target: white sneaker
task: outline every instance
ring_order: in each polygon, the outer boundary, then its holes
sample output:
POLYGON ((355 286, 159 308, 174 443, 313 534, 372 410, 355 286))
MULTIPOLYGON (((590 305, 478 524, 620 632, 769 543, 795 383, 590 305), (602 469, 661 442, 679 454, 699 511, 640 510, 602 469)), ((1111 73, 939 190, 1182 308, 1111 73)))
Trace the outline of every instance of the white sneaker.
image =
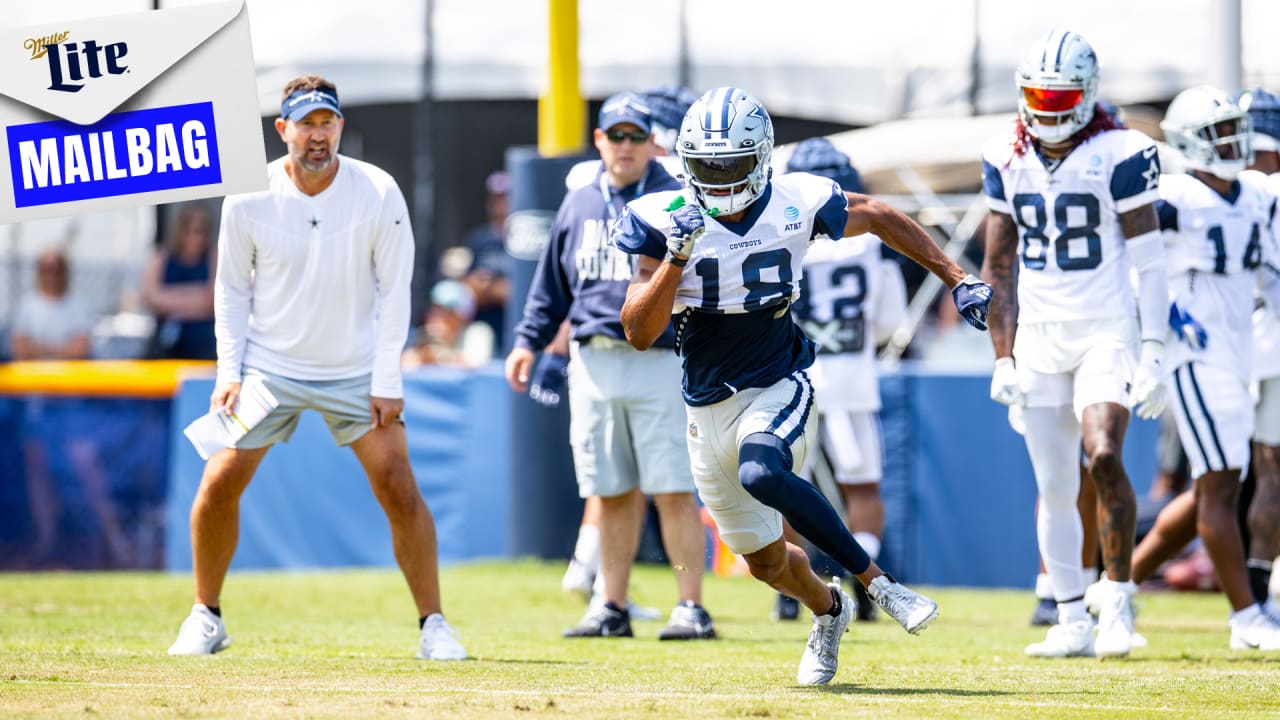
POLYGON ((839 595, 842 606, 841 614, 834 616, 827 615, 814 615, 811 631, 797 673, 797 682, 802 685, 821 685, 829 683, 837 673, 839 644, 856 612, 856 607, 850 596, 841 589, 837 580, 829 585, 839 595))
POLYGON ((1044 641, 1028 645, 1024 651, 1026 655, 1033 657, 1052 658, 1075 657, 1094 657, 1094 645, 1093 626, 1091 620, 1085 619, 1067 623, 1060 623, 1050 627, 1044 641))
POLYGON ((939 609, 936 602, 907 588, 900 584, 891 580, 888 576, 883 575, 874 579, 867 588, 869 595, 886 613, 895 620, 909 633, 916 634, 923 630, 937 617, 939 609))
POLYGON ((1230 621, 1231 634, 1230 647, 1237 650, 1246 649, 1255 649, 1265 651, 1280 650, 1280 621, 1261 609, 1257 612, 1249 613, 1249 617, 1238 622, 1234 620, 1230 621))
POLYGON ((574 556, 570 561, 562 579, 562 592, 580 595, 585 599, 590 599, 596 574, 574 556))
POLYGON ((212 613, 205 605, 196 603, 193 607, 189 615, 182 623, 176 640, 168 649, 169 655, 186 655, 190 656, 209 655, 225 649, 230 646, 231 640, 220 617, 212 613))
POLYGON ((1107 581, 1107 585, 1101 592, 1097 635, 1094 645, 1095 654, 1099 657, 1123 657, 1129 654, 1133 646, 1134 634, 1133 596, 1136 592, 1136 585, 1130 581, 1126 582, 1107 581))
POLYGON ((419 645, 416 655, 419 659, 446 661, 455 660, 463 660, 467 658, 467 653, 456 637, 455 631, 447 622, 442 614, 436 613, 429 616, 422 627, 419 645))

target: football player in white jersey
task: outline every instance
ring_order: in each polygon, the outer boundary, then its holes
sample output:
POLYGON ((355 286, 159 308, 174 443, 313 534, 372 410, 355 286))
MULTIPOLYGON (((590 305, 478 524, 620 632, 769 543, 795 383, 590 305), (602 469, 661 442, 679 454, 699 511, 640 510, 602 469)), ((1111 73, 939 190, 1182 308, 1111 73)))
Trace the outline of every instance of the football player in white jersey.
POLYGON ((937 616, 937 604, 895 582, 870 560, 823 494, 797 475, 812 442, 813 392, 806 370, 814 362, 815 346, 791 318, 790 305, 797 298, 802 259, 817 236, 840 238, 872 232, 946 281, 963 317, 983 329, 991 287, 968 275, 941 252, 924 230, 888 205, 863 195, 847 194, 831 179, 796 172, 771 179, 772 123, 764 107, 741 88, 723 87, 704 94, 686 113, 676 146, 689 184, 684 190, 654 193, 632 201, 612 232, 617 247, 637 256, 636 270, 621 315, 627 338, 636 348, 648 348, 674 320, 684 371, 683 390, 688 416, 688 445, 695 483, 727 546, 744 557, 752 575, 805 604, 815 618, 796 678, 802 684, 827 684, 837 671, 839 643, 855 610, 837 582, 827 587, 811 569, 805 552, 782 538, 782 518, 859 579, 880 607, 911 633, 919 632, 937 616))
POLYGON ((1180 93, 1171 103, 1161 126, 1168 144, 1181 155, 1188 172, 1162 177, 1157 209, 1164 238, 1170 288, 1176 300, 1170 323, 1179 328, 1194 318, 1195 333, 1179 333, 1184 341, 1171 341, 1165 356, 1167 380, 1180 437, 1190 462, 1194 502, 1171 503, 1157 518, 1156 527, 1133 553, 1133 578, 1139 582, 1199 533, 1233 611, 1229 620, 1232 649, 1280 650, 1280 621, 1266 613, 1250 592, 1236 512, 1240 480, 1248 464, 1254 417, 1249 389, 1252 337, 1251 321, 1255 284, 1271 304, 1280 303, 1280 269, 1274 265, 1276 199, 1265 187, 1265 175, 1244 171, 1250 155, 1250 135, 1246 113, 1225 93, 1212 87, 1194 87, 1180 93))
POLYGON ((987 205, 985 274, 994 285, 991 333, 996 359, 990 396, 1000 403, 1024 405, 1025 437, 1040 496, 1036 535, 1059 608, 1059 624, 1050 628, 1046 640, 1026 647, 1029 656, 1127 656, 1132 645, 1132 598, 1137 586, 1129 579, 1137 503, 1122 463, 1121 451, 1131 404, 1142 418, 1157 417, 1167 403, 1159 369, 1169 305, 1162 244, 1153 203, 1157 196, 1159 165, 1153 141, 1138 131, 1117 128, 1108 114, 1097 108, 1098 65, 1095 51, 1079 33, 1057 30, 1038 40, 1015 72, 1019 110, 1012 133, 992 139, 983 152, 983 182, 987 205), (1096 639, 1083 599, 1085 587, 1081 562, 1082 529, 1077 504, 1081 439, 1098 495, 1100 541, 1106 575, 1099 586, 1104 601, 1096 639), (1140 288, 1136 312, 1128 281, 1130 265, 1137 270, 1140 288), (1014 266, 1018 266, 1015 339, 1014 266), (1141 337, 1141 355, 1135 371, 1133 359, 1141 337))
MULTIPOLYGON (((818 348, 810 375, 817 400, 817 442, 801 475, 816 482, 818 458, 829 471, 839 497, 827 496, 844 507, 847 526, 873 562, 878 559, 884 524, 884 508, 879 491, 883 470, 883 444, 878 412, 881 407, 875 351, 905 318, 907 301, 903 273, 896 261, 882 257, 882 241, 873 234, 841 239, 819 238, 814 241, 804 259, 801 296, 792 311, 806 333, 818 348)), ((807 172, 835 180, 845 192, 862 193, 861 179, 847 156, 821 136, 797 143, 786 165, 787 172, 807 172)), ((857 621, 874 620, 876 606, 859 582, 853 584, 857 621)), ((797 602, 779 593, 778 617, 797 602)))
MULTIPOLYGON (((1255 309, 1253 320, 1254 360, 1253 377, 1257 387, 1254 439, 1251 457, 1255 486, 1247 517, 1250 540, 1247 569, 1255 599, 1271 602, 1272 614, 1280 614, 1273 598, 1280 595, 1280 575, 1273 576, 1273 564, 1280 553, 1280 310, 1265 303, 1255 309)), ((1254 162, 1249 168, 1267 174, 1267 186, 1273 195, 1280 196, 1280 97, 1259 88, 1248 93, 1241 100, 1242 109, 1247 110, 1253 135, 1254 162)))

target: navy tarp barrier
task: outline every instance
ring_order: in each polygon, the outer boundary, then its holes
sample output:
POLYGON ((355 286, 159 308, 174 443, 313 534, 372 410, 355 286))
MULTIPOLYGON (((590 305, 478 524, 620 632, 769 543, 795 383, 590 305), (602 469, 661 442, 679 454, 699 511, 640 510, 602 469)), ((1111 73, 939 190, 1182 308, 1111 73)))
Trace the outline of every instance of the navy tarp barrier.
POLYGON ((162 565, 163 520, 168 434, 169 400, 141 398, 22 395, 0 397, 0 570, 92 569, 159 569, 162 565))
MULTIPOLYGON (((405 374, 405 420, 410 459, 418 484, 434 515, 442 563, 482 557, 502 557, 511 554, 512 506, 508 484, 510 456, 508 419, 511 394, 496 363, 478 371, 436 367, 405 374)), ((352 451, 336 447, 320 415, 307 411, 290 441, 271 448, 242 499, 240 539, 232 569, 395 565, 387 522, 352 451)), ((167 509, 166 568, 173 570, 191 569, 191 550, 188 517, 204 464, 182 433, 182 427, 208 409, 212 380, 185 381, 173 403, 171 478, 167 509)))
MULTIPOLYGON (((882 558, 886 567, 903 579, 920 584, 1004 587, 1029 587, 1038 571, 1035 519, 1036 487, 1023 439, 1008 426, 1006 407, 989 400, 990 375, 941 375, 910 368, 882 379, 882 420, 886 451, 885 475, 882 488, 886 506, 886 528, 882 558)), ((1147 492, 1155 472, 1155 444, 1159 423, 1131 419, 1124 448, 1124 464, 1138 497, 1147 492)))

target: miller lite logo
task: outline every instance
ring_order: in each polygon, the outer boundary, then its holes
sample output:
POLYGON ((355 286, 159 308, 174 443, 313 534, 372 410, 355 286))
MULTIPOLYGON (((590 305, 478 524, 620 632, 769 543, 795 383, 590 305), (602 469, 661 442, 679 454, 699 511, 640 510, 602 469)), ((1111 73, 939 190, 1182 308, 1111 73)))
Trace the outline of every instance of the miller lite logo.
POLYGON ((86 40, 82 42, 63 42, 70 34, 69 30, 40 38, 27 38, 22 46, 31 52, 31 60, 47 59, 51 83, 48 90, 75 93, 83 89, 85 78, 100 78, 106 75, 123 75, 129 67, 121 62, 128 50, 126 42, 118 42, 101 45, 95 40, 86 40))

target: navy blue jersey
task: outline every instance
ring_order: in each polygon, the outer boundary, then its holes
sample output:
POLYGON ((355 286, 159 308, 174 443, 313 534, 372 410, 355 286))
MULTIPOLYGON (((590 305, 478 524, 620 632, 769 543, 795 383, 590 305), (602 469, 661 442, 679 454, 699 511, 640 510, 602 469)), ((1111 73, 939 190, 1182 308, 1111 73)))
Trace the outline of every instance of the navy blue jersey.
MULTIPOLYGON (((833 180, 799 172, 773 178, 760 198, 751 205, 740 222, 730 223, 705 216, 706 232, 697 242, 681 277, 675 303, 678 349, 684 361, 684 398, 690 406, 711 405, 744 389, 766 387, 813 363, 815 347, 791 318, 790 305, 798 297, 803 257, 815 236, 842 237, 847 221, 847 197, 833 180)), ((627 205, 627 211, 614 228, 615 245, 627 252, 657 258, 664 256, 670 206, 680 193, 671 192, 648 195, 627 205)))
MULTIPOLYGON (((539 261, 525 304, 523 318, 515 330, 516 346, 539 351, 550 343, 565 317, 570 321, 573 339, 581 341, 597 334, 626 341, 619 314, 633 273, 633 260, 611 243, 609 228, 611 221, 621 213, 626 202, 644 193, 681 189, 681 184, 656 161, 650 161, 645 177, 638 183, 619 189, 610 188, 603 181, 603 172, 591 183, 570 192, 562 203, 550 231, 548 244, 539 261), (611 196, 606 203, 605 192, 611 196)), ((674 331, 669 327, 654 345, 671 349, 675 344, 674 331)))

